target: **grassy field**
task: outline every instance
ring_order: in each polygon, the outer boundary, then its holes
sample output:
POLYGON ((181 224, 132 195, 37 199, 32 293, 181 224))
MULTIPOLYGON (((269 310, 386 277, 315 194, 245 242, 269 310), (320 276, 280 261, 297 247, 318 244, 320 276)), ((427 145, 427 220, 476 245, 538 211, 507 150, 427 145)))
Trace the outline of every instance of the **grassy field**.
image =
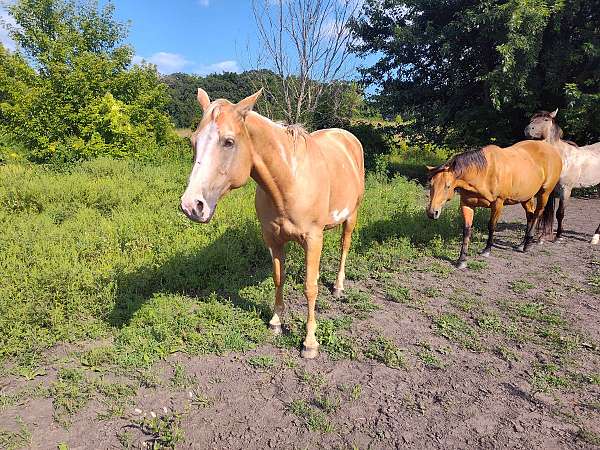
MULTIPOLYGON (((265 325, 272 303, 269 257, 261 240, 253 204, 253 184, 231 194, 222 201, 212 222, 204 227, 191 222, 178 211, 178 201, 187 181, 188 165, 180 161, 157 166, 126 161, 98 160, 60 171, 37 166, 11 164, 0 167, 0 247, 3 257, 0 263, 0 358, 33 368, 40 353, 58 342, 105 338, 110 340, 102 355, 121 366, 147 366, 176 350, 196 354, 246 349, 266 340, 265 325)), ((400 178, 388 182, 370 178, 348 269, 349 279, 395 258, 412 258, 425 253, 452 256, 457 246, 446 244, 458 236, 455 207, 438 222, 429 222, 422 211, 426 199, 422 187, 400 178)), ((322 281, 332 283, 338 258, 338 232, 327 233, 323 262, 322 281)), ((291 286, 302 282, 303 257, 297 246, 290 246, 287 267, 291 286)))
MULTIPOLYGON (((475 398, 477 405, 470 418, 492 415, 495 442, 511 429, 507 443, 525 440, 531 447, 552 446, 557 442, 599 443, 600 360, 593 297, 598 291, 598 262, 585 238, 519 255, 509 246, 522 238, 521 224, 504 221, 497 239, 507 245, 488 260, 471 258, 467 271, 455 271, 450 263, 459 251, 460 223, 455 199, 437 222, 425 216, 426 192, 422 185, 402 179, 370 175, 347 267, 348 288, 344 299, 334 299, 329 292, 335 278, 339 251, 339 229, 326 233, 318 302, 318 337, 324 355, 313 362, 300 360, 299 351, 304 336, 303 253, 295 244, 288 245, 285 334, 274 339, 266 330, 273 302, 270 258, 261 238, 253 204, 254 184, 233 192, 222 200, 210 225, 193 224, 179 212, 179 198, 186 184, 190 163, 176 160, 159 164, 99 159, 74 166, 58 168, 11 163, 0 166, 0 363, 0 449, 64 443, 76 446, 108 441, 132 449, 142 441, 163 449, 202 441, 214 449, 223 445, 221 433, 229 429, 233 449, 251 440, 257 448, 267 446, 269 422, 285 429, 274 442, 285 448, 305 442, 339 448, 391 445, 406 430, 431 444, 431 423, 445 430, 463 421, 475 398), (256 419, 257 435, 245 427, 256 419), (353 423, 372 417, 357 429, 353 423)), ((479 211, 471 253, 483 246, 486 212, 479 211)), ((453 442, 462 445, 488 432, 478 427, 453 442)), ((577 220, 578 226, 590 222, 588 217, 577 220)))

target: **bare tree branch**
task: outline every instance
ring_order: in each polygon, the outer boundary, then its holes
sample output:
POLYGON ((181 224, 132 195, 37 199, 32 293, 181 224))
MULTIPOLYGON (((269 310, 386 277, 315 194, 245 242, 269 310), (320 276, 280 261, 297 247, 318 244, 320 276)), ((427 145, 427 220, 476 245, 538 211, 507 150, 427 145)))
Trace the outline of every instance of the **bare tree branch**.
POLYGON ((310 115, 316 111, 324 94, 340 87, 338 81, 349 75, 353 68, 349 65, 350 47, 352 37, 348 27, 349 22, 359 13, 361 1, 355 0, 252 0, 253 14, 257 25, 261 56, 257 62, 257 69, 268 69, 278 76, 281 92, 269 94, 269 98, 274 104, 271 110, 276 110, 290 123, 303 122, 310 115))

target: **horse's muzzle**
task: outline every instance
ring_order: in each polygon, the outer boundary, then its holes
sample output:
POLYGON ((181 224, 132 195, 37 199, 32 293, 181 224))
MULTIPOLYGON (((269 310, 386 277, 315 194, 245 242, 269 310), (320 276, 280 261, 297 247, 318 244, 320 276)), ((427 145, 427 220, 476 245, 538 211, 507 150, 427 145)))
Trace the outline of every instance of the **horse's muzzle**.
POLYGON ((434 210, 428 209, 427 212, 428 217, 435 220, 439 219, 441 212, 441 210, 440 209, 436 209, 434 210))

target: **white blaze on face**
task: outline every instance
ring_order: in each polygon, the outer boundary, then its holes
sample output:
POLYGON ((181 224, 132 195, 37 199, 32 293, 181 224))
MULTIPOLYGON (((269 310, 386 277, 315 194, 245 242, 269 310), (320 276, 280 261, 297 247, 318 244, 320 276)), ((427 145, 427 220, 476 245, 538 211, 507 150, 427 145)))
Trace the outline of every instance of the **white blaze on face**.
POLYGON ((203 206, 199 219, 203 220, 209 220, 213 213, 218 199, 218 193, 211 192, 210 188, 217 174, 219 162, 218 157, 218 151, 219 131, 216 123, 212 120, 199 134, 196 140, 195 159, 193 167, 188 181, 188 185, 182 197, 182 208, 192 211, 198 201, 202 202, 203 206))
POLYGON ((340 222, 344 220, 348 217, 349 213, 349 209, 348 208, 344 208, 344 209, 340 211, 336 210, 332 212, 332 217, 335 222, 340 222))

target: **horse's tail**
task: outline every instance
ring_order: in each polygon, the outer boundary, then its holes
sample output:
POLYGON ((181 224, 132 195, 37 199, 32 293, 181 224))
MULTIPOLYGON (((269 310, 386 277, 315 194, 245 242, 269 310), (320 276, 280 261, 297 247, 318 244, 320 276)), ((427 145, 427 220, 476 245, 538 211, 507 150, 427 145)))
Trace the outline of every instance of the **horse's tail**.
POLYGON ((555 201, 557 194, 554 190, 550 195, 538 223, 537 228, 538 233, 540 233, 542 238, 548 236, 552 236, 554 219, 555 215, 555 201))

